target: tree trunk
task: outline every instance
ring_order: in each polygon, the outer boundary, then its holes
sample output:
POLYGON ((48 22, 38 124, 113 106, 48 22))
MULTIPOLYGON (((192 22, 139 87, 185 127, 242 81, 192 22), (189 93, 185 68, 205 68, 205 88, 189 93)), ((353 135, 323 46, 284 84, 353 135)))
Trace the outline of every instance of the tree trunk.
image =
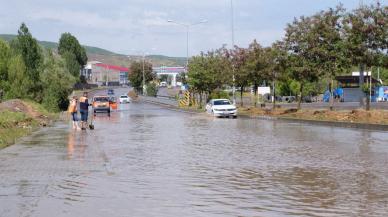
POLYGON ((273 103, 272 101, 273 105, 273 110, 277 109, 276 108, 276 99, 275 86, 275 82, 273 79, 272 83, 273 93, 273 97, 272 95, 273 99, 273 103))
POLYGON ((200 96, 199 95, 200 101, 198 107, 199 105, 199 109, 203 108, 202 107, 203 99, 202 94, 203 96, 203 92, 201 90, 199 94, 200 96))
POLYGON ((367 80, 367 86, 369 91, 368 92, 370 93, 366 93, 366 108, 365 106, 366 111, 369 111, 370 109, 370 100, 371 92, 370 94, 371 88, 371 82, 369 82, 368 78, 367 80))
POLYGON ((330 84, 329 82, 330 99, 329 97, 329 108, 332 112, 334 106, 334 102, 333 87, 333 81, 332 79, 330 84))
POLYGON ((367 95, 366 100, 366 109, 365 107, 366 111, 368 111, 370 110, 370 97, 371 96, 367 95))
MULTIPOLYGON (((360 67, 359 84, 361 92, 364 93, 363 89, 364 79, 364 68, 365 70, 364 66, 365 68, 364 64, 361 64, 360 67)), ((364 94, 361 95, 363 96, 360 96, 360 108, 363 108, 364 106, 364 94)))
POLYGON ((243 107, 243 94, 244 86, 241 86, 240 93, 240 98, 241 102, 240 103, 241 107, 243 107))
POLYGON ((303 96, 303 86, 304 86, 302 82, 300 85, 300 86, 298 103, 297 108, 297 110, 300 110, 301 108, 301 104, 303 96))
POLYGON ((256 81, 254 84, 254 106, 256 109, 257 105, 257 90, 258 86, 256 81))

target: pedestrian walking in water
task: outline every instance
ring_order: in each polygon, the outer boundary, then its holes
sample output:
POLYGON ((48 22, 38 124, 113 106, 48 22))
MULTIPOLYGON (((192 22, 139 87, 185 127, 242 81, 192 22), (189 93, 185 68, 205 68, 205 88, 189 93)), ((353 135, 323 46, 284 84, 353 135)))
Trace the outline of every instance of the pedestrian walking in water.
POLYGON ((80 99, 80 104, 81 122, 81 128, 82 130, 86 130, 88 118, 88 112, 89 106, 88 97, 88 93, 86 92, 84 92, 82 97, 80 99))
POLYGON ((73 96, 73 97, 70 102, 69 106, 68 111, 70 114, 72 118, 72 128, 76 130, 80 130, 81 129, 78 122, 78 116, 77 103, 78 101, 77 96, 73 96))

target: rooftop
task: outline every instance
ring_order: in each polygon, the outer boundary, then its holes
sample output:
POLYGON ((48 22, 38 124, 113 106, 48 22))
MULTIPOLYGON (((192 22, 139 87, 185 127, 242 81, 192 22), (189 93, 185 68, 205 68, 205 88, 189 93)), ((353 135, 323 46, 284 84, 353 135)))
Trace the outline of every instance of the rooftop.
POLYGON ((99 67, 104 68, 108 70, 113 70, 123 72, 128 72, 129 70, 128 68, 120 66, 106 64, 100 63, 96 63, 95 65, 99 67))

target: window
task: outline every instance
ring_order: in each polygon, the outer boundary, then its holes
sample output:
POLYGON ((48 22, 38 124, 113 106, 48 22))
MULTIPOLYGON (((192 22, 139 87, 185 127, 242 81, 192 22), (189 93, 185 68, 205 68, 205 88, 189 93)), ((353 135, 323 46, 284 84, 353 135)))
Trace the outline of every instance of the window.
POLYGON ((218 101, 214 101, 213 104, 216 105, 231 105, 231 103, 227 100, 216 100, 218 101))

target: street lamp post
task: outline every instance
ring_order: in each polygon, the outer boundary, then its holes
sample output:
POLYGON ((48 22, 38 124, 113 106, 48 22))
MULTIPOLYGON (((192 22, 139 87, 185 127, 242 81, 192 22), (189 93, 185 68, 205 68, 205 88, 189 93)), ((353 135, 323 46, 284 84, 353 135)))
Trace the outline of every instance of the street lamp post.
MULTIPOLYGON (((231 24, 232 40, 232 48, 233 50, 235 46, 234 35, 234 13, 233 0, 230 1, 231 5, 231 24)), ((236 100, 235 89, 236 91, 235 84, 235 71, 233 63, 232 64, 232 73, 233 89, 233 104, 236 104, 236 100)))
MULTIPOLYGON (((146 92, 145 74, 145 62, 146 52, 142 51, 138 51, 136 50, 134 51, 142 54, 142 91, 143 89, 142 94, 145 95, 146 95, 147 90, 146 92)), ((127 57, 130 58, 130 56, 127 57)))
POLYGON ((110 66, 106 65, 106 85, 108 88, 109 78, 109 67, 110 66))
POLYGON ((143 82, 143 95, 146 95, 147 89, 146 91, 145 78, 145 53, 143 53, 143 59, 142 63, 143 61, 142 68, 142 72, 143 80, 142 78, 143 82))
POLYGON ((203 20, 199 22, 195 23, 184 23, 176 22, 172 20, 168 20, 167 22, 168 22, 183 26, 186 28, 186 73, 188 69, 189 59, 189 30, 191 26, 202 24, 207 22, 207 20, 203 20))

